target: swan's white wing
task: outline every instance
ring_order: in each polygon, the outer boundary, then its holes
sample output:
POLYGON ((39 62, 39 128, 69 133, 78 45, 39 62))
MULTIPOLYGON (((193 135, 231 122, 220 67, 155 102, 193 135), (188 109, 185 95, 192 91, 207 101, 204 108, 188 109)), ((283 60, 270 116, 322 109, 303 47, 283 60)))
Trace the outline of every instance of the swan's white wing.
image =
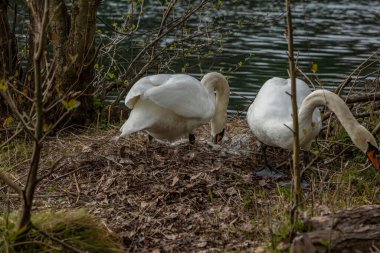
POLYGON ((143 97, 149 99, 158 105, 172 111, 181 116, 189 118, 194 118, 207 119, 211 118, 215 111, 215 98, 214 94, 210 94, 204 86, 196 79, 190 76, 183 74, 176 74, 167 79, 160 85, 151 88, 145 91, 143 97))
MULTIPOLYGON (((289 95, 291 90, 290 85, 290 79, 272 78, 267 81, 261 88, 256 97, 247 114, 248 123, 251 129, 258 139, 268 145, 281 147, 289 150, 292 146, 292 133, 290 129, 292 128, 292 112, 291 99, 289 95)), ((297 79, 297 104, 299 108, 304 99, 311 91, 307 84, 301 80, 297 79)), ((316 120, 319 116, 319 112, 314 112, 313 117, 316 120)))
POLYGON ((141 95, 142 95, 148 90, 154 87, 161 85, 169 80, 173 75, 171 74, 157 74, 159 75, 155 75, 144 77, 137 81, 132 87, 128 93, 125 99, 125 104, 128 108, 133 109, 134 106, 141 95))

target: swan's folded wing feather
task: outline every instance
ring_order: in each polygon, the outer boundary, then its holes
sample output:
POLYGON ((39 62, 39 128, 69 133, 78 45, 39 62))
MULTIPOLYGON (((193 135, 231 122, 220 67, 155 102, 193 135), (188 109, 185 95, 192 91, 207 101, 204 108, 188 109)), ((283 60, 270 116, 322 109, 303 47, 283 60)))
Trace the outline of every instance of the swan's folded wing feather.
POLYGON ((132 87, 128 93, 125 99, 125 104, 128 108, 133 109, 133 108, 140 96, 144 94, 146 91, 150 89, 161 85, 168 81, 173 75, 171 74, 159 74, 157 75, 156 75, 144 77, 137 81, 132 87))
POLYGON ((144 97, 149 99, 158 105, 172 111, 181 116, 189 118, 196 118, 207 119, 211 118, 215 111, 215 98, 209 95, 207 90, 199 81, 192 77, 187 75, 174 75, 160 86, 157 86, 148 90, 144 93, 144 97))

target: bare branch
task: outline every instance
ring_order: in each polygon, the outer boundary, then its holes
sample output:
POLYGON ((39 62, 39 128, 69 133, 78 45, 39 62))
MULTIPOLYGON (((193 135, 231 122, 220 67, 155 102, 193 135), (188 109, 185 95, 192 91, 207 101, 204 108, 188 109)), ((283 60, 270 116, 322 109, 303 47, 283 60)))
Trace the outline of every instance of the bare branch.
POLYGON ((348 104, 350 104, 360 102, 366 102, 371 101, 380 100, 380 92, 376 92, 372 93, 368 93, 360 95, 353 96, 349 96, 343 97, 343 100, 348 104))
MULTIPOLYGON (((174 21, 167 27, 166 31, 163 32, 141 50, 136 56, 130 63, 127 69, 123 75, 121 75, 119 79, 124 79, 136 62, 151 48, 159 41, 164 37, 182 24, 186 22, 193 14, 205 5, 208 1, 209 0, 202 0, 197 6, 190 10, 183 16, 179 18, 174 21)), ((133 81, 130 81, 128 87, 125 88, 113 102, 110 106, 113 106, 119 103, 122 97, 124 97, 130 88, 134 83, 133 81)), ((139 72, 133 79, 134 80, 139 79, 144 74, 146 70, 144 72, 140 71, 139 72)), ((144 67, 147 66, 146 64, 144 67)))
MULTIPOLYGON (((346 79, 344 82, 339 85, 335 91, 335 93, 339 95, 352 79, 353 74, 362 68, 372 57, 377 56, 377 55, 379 52, 379 50, 377 50, 374 52, 364 61, 353 71, 351 73, 346 79)), ((370 64, 372 64, 371 62, 370 64)))
POLYGON ((373 129, 372 134, 375 135, 379 132, 380 132, 380 121, 379 124, 373 129))
POLYGON ((22 128, 18 130, 13 134, 13 135, 0 145, 0 149, 1 148, 5 146, 9 143, 21 133, 24 129, 22 128))
POLYGON ((286 18, 287 24, 288 54, 289 70, 291 82, 291 97, 293 126, 293 170, 292 181, 293 183, 292 190, 294 194, 292 201, 293 206, 291 210, 290 217, 292 225, 296 224, 297 218, 297 210, 302 201, 301 186, 301 175, 299 165, 299 153, 300 149, 299 136, 298 114, 297 99, 296 76, 296 71, 294 59, 293 44, 293 28, 292 23, 291 4, 291 0, 285 0, 286 6, 287 20, 286 18))
POLYGON ((15 190, 18 194, 22 195, 23 193, 23 191, 20 185, 17 184, 10 179, 5 173, 1 172, 0 173, 0 179, 4 182, 10 187, 15 190))
POLYGON ((60 116, 60 117, 49 130, 50 131, 48 131, 41 137, 40 141, 43 141, 51 131, 55 129, 62 121, 62 119, 63 121, 70 112, 71 114, 71 111, 70 110, 66 110, 65 113, 60 116))
POLYGON ((32 131, 34 130, 28 125, 32 122, 27 123, 24 119, 14 102, 10 96, 7 90, 6 91, 2 91, 0 92, 3 97, 5 101, 17 118, 21 123, 23 126, 25 130, 31 138, 35 139, 34 133, 32 131))
POLYGON ((46 175, 42 176, 41 177, 37 179, 37 183, 38 183, 47 178, 51 176, 57 168, 57 167, 59 168, 58 169, 64 166, 66 164, 64 164, 58 167, 59 164, 62 163, 60 162, 66 158, 65 156, 64 156, 59 159, 50 167, 49 171, 46 175))

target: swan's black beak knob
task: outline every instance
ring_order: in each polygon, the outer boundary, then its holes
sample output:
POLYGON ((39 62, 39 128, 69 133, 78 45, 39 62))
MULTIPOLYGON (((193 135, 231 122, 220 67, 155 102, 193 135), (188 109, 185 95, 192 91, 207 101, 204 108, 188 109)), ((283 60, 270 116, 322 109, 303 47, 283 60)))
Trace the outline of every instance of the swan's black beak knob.
POLYGON ((377 156, 379 154, 379 150, 374 146, 372 144, 368 143, 367 156, 368 158, 371 162, 376 170, 376 171, 380 171, 380 167, 379 162, 377 156))
POLYGON ((222 130, 222 131, 214 136, 213 141, 214 144, 220 144, 220 143, 222 140, 224 135, 225 129, 222 130))

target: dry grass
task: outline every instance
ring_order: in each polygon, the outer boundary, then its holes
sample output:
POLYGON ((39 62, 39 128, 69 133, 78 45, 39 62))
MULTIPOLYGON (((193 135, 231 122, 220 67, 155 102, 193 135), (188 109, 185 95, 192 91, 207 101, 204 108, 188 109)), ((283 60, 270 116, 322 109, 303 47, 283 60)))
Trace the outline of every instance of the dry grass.
MULTIPOLYGON (((260 246, 269 245, 272 240, 272 232, 280 233, 287 221, 290 199, 290 189, 279 186, 273 179, 256 178, 252 173, 261 166, 263 161, 255 140, 250 132, 244 119, 238 118, 230 118, 227 127, 227 136, 221 146, 213 147, 206 143, 209 137, 208 126, 203 126, 197 131, 197 143, 191 146, 185 141, 172 145, 154 141, 148 145, 146 135, 142 133, 134 135, 129 139, 115 142, 111 139, 119 133, 115 130, 102 131, 93 129, 77 134, 69 134, 50 139, 46 144, 43 159, 42 173, 47 173, 46 168, 54 161, 65 155, 66 165, 56 171, 40 185, 36 194, 35 210, 55 210, 85 207, 112 231, 122 237, 126 252, 202 252, 250 252, 260 246)), ((305 190, 305 215, 314 215, 359 205, 379 203, 380 178, 371 168, 367 168, 366 159, 353 147, 349 147, 341 156, 337 156, 347 144, 341 141, 320 141, 312 150, 320 155, 305 175, 311 186, 305 190)), ((0 167, 10 169, 15 179, 24 177, 28 163, 19 163, 27 158, 28 150, 15 146, 1 150, 1 156, 13 158, 1 160, 0 167)), ((16 209, 19 203, 16 195, 0 183, 1 194, 6 197, 0 200, 0 206, 16 209)), ((271 163, 275 165, 287 160, 290 156, 290 152, 272 148, 268 153, 271 163)), ((290 174, 286 167, 281 168, 286 173, 290 174)))
POLYGON ((110 232, 92 216, 88 214, 86 210, 82 209, 72 209, 70 210, 61 210, 56 212, 48 211, 34 212, 32 217, 33 227, 26 237, 24 242, 15 242, 17 231, 15 231, 17 216, 15 212, 0 218, 0 229, 1 235, 0 248, 0 252, 49 252, 53 253, 58 252, 65 252, 75 250, 82 252, 105 253, 103 252, 114 253, 124 252, 119 238, 114 234, 110 232), (15 249, 16 244, 19 248, 15 249))

